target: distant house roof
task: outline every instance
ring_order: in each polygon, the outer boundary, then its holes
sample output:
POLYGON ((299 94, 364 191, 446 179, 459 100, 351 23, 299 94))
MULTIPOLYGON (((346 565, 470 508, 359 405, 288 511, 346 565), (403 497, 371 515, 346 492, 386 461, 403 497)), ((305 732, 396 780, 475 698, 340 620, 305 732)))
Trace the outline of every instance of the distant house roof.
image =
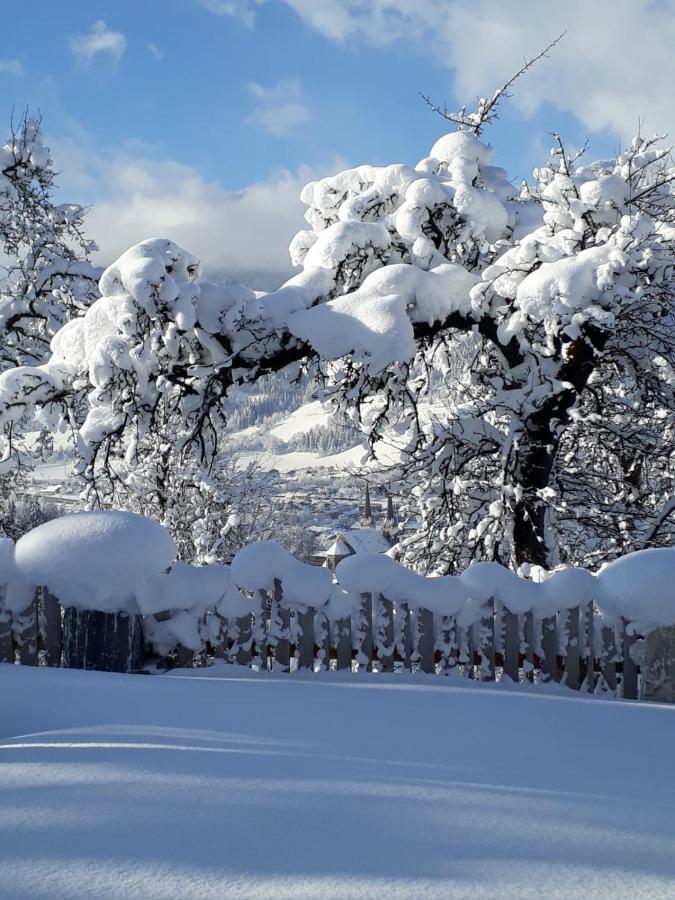
POLYGON ((351 548, 345 544, 346 543, 339 538, 325 551, 325 557, 334 557, 334 558, 352 555, 353 552, 351 548))
POLYGON ((375 528, 362 528, 345 531, 340 533, 338 540, 346 543, 355 554, 362 553, 384 553, 390 548, 391 544, 381 531, 375 528))

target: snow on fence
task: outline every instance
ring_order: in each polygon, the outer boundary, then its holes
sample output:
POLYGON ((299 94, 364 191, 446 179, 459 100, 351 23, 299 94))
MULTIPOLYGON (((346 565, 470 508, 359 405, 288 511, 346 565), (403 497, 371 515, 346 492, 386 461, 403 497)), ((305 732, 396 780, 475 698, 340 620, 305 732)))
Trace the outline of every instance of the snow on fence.
POLYGON ((159 664, 169 666, 205 665, 212 658, 270 671, 325 670, 437 673, 493 682, 505 675, 514 680, 559 681, 576 690, 612 692, 633 700, 638 697, 640 635, 634 633, 626 619, 608 625, 593 601, 541 617, 534 612, 514 613, 501 602, 488 601, 480 605, 477 616, 449 615, 388 598, 380 592, 365 592, 343 615, 331 617, 325 607, 300 606, 291 598, 287 604, 282 580, 276 578, 273 591, 259 590, 249 601, 251 611, 227 616, 215 610, 202 612, 195 628, 188 611, 173 611, 145 617, 146 654, 139 647, 127 655, 127 647, 142 640, 133 615, 66 609, 65 616, 58 599, 45 588, 38 588, 28 606, 18 615, 4 609, 0 614, 0 662, 18 662, 22 664, 127 670, 129 660, 141 661, 130 667, 132 671, 159 658, 153 651, 153 636, 160 649, 159 664), (103 633, 107 627, 113 633, 125 628, 125 633, 107 660, 100 659, 101 648, 109 647, 103 633), (83 619, 95 621, 99 637, 92 637, 92 625, 83 619), (200 634, 199 647, 195 647, 194 634, 200 634), (86 657, 87 646, 96 656, 86 657), (157 634, 169 623, 162 638, 157 634), (182 635, 192 646, 181 643, 182 635))
MULTIPOLYGON (((496 563, 476 563, 458 576, 424 579, 385 556, 354 556, 339 564, 336 578, 326 569, 302 564, 273 542, 254 544, 239 551, 231 566, 191 567, 182 563, 166 564, 172 552, 154 522, 145 526, 144 552, 138 553, 137 523, 125 514, 118 515, 117 532, 107 519, 96 540, 108 550, 106 561, 91 552, 87 564, 81 563, 81 545, 70 561, 60 541, 37 533, 54 525, 41 526, 17 544, 14 562, 3 569, 13 575, 0 590, 0 662, 137 672, 154 663, 160 667, 206 665, 215 659, 269 671, 410 671, 488 681, 503 679, 560 682, 575 690, 612 693, 631 699, 646 695, 641 662, 653 634, 662 647, 675 620, 675 603, 670 599, 675 550, 651 550, 629 555, 605 567, 598 575, 570 567, 552 573, 532 572, 539 580, 522 578, 496 563), (68 574, 68 564, 78 560, 76 578, 68 574)), ((659 664, 652 693, 657 700, 665 669, 659 664)), ((92 519, 88 518, 78 534, 92 541, 92 519)))

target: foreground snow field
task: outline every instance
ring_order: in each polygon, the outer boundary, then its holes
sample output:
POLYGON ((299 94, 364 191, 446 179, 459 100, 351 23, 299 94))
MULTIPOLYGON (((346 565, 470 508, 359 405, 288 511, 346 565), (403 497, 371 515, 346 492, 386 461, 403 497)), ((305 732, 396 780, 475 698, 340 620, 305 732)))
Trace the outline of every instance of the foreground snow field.
POLYGON ((221 666, 195 675, 148 677, 0 666, 0 897, 5 898, 306 898, 675 898, 675 707, 588 699, 566 693, 477 685, 460 687, 426 676, 261 676, 241 668, 221 666))

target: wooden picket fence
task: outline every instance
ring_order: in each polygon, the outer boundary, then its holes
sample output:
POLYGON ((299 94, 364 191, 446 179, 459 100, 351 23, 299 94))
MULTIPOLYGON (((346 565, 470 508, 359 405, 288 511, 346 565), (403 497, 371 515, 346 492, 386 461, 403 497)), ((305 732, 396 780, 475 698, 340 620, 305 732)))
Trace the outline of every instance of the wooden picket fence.
MULTIPOLYGON (((424 673, 494 682, 506 676, 514 681, 557 682, 586 693, 605 692, 636 700, 640 694, 639 635, 632 634, 628 622, 609 626, 593 603, 564 610, 541 620, 531 612, 515 615, 499 603, 488 602, 474 621, 464 622, 461 615, 447 616, 389 600, 380 594, 362 594, 359 608, 348 617, 331 621, 321 609, 297 609, 284 605, 283 584, 276 580, 274 592, 259 591, 252 599, 253 612, 231 621, 212 612, 204 614, 202 631, 206 636, 199 652, 179 645, 161 659, 140 644, 140 617, 111 616, 102 613, 78 614, 91 617, 87 625, 105 635, 118 634, 121 621, 124 641, 138 649, 123 659, 141 658, 141 667, 208 666, 215 658, 260 670, 289 672, 299 670, 310 672, 326 670, 424 673)), ((30 665, 61 666, 67 658, 77 668, 105 668, 117 671, 139 671, 138 665, 87 658, 87 642, 78 639, 77 630, 54 596, 39 588, 29 609, 15 617, 0 606, 0 661, 30 665)))
POLYGON ((363 594, 357 615, 331 622, 322 611, 309 608, 302 612, 284 607, 282 585, 278 583, 273 595, 259 591, 259 612, 230 623, 223 619, 218 641, 205 649, 215 657, 264 670, 278 671, 335 669, 348 671, 419 672, 493 682, 507 676, 514 681, 561 682, 572 689, 588 692, 607 691, 633 700, 638 698, 640 672, 633 648, 642 638, 632 633, 627 620, 619 626, 607 626, 592 602, 539 620, 530 612, 520 615, 509 612, 502 604, 487 603, 479 620, 463 625, 457 616, 446 616, 423 609, 411 610, 407 604, 391 602, 381 595, 363 594))

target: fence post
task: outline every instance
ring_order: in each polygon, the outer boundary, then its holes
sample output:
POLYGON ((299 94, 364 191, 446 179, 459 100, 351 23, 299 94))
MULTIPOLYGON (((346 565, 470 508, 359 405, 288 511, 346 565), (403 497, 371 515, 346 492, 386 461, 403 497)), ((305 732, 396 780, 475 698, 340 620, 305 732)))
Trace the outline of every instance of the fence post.
POLYGON ((362 599, 362 604, 359 619, 358 638, 359 644, 357 650, 357 658, 359 670, 365 669, 367 671, 373 671, 373 633, 372 610, 372 593, 365 593, 361 595, 362 599))
POLYGON ((616 632, 616 626, 603 626, 601 631, 602 639, 602 661, 601 670, 605 681, 608 687, 612 692, 616 692, 617 685, 616 670, 617 645, 616 632))
POLYGON ((417 613, 417 621, 418 643, 419 667, 422 672, 433 674, 435 673, 435 648, 434 617, 433 612, 427 609, 419 609, 417 613))
POLYGON ((218 659, 223 659, 229 661, 229 657, 230 642, 228 628, 229 624, 228 620, 217 612, 213 612, 218 624, 218 630, 212 642, 214 656, 218 659))
POLYGON ((173 651, 174 661, 175 668, 192 668, 194 665, 196 652, 182 644, 178 644, 173 651))
POLYGON ((351 671, 352 665, 352 623, 351 618, 344 618, 336 621, 332 629, 335 638, 336 664, 338 670, 347 670, 351 671))
POLYGON ((268 632, 270 613, 270 599, 266 590, 260 590, 257 592, 258 598, 258 604, 254 619, 253 630, 253 642, 256 652, 254 659, 257 658, 260 670, 267 671, 269 667, 268 632))
POLYGON ((143 643, 142 620, 141 615, 127 615, 123 613, 110 613, 66 607, 63 620, 63 666, 69 668, 116 672, 131 672, 140 670, 143 665, 143 643))
POLYGON ((628 634, 628 627, 629 623, 626 619, 622 618, 622 645, 623 665, 622 696, 626 699, 638 699, 638 672, 637 667, 631 655, 631 649, 638 638, 633 634, 628 634))
POLYGON ((504 622, 504 642, 503 673, 516 683, 519 683, 519 666, 520 646, 519 623, 518 615, 512 612, 505 607, 503 616, 504 622))
POLYGON ((524 654, 526 663, 525 668, 526 672, 525 677, 528 682, 534 682, 535 660, 535 625, 534 612, 531 610, 525 614, 524 631, 524 654))
POLYGON ((0 662, 14 663, 14 657, 12 635, 12 626, 11 613, 5 606, 6 586, 0 586, 0 662))
POLYGON ((586 621, 586 673, 585 684, 587 692, 592 694, 595 689, 595 646, 594 623, 594 602, 591 600, 587 608, 585 617, 586 621))
MULTIPOLYGON (((268 647, 273 651, 273 670, 290 671, 290 631, 291 613, 289 608, 283 606, 283 593, 282 584, 279 579, 274 579, 274 587, 269 620, 269 628, 267 632, 267 641, 264 648, 264 660, 261 664, 263 669, 267 669, 268 647)), ((262 617, 266 620, 267 592, 261 592, 261 603, 262 617)))
POLYGON ((579 689, 580 662, 579 651, 579 608, 575 607, 568 611, 567 628, 568 634, 565 653, 565 682, 566 686, 576 690, 579 689))
POLYGON ((253 615, 250 613, 242 617, 236 619, 236 626, 237 636, 234 647, 236 647, 235 658, 236 663, 243 666, 250 666, 252 661, 253 621, 253 615))
POLYGON ((495 650, 495 616, 494 599, 490 598, 487 603, 484 616, 481 620, 480 627, 482 634, 478 649, 481 661, 479 669, 479 674, 480 680, 495 681, 496 673, 495 650))
POLYGON ((298 646, 298 668, 312 670, 314 665, 314 660, 315 636, 314 632, 315 624, 315 610, 310 607, 302 612, 296 612, 299 627, 298 646))
POLYGON ((542 637, 542 649, 541 670, 543 674, 547 676, 547 680, 560 681, 561 674, 558 665, 558 624, 557 615, 549 616, 541 621, 542 637))
POLYGON ((644 700, 660 702, 675 703, 675 626, 657 628, 647 633, 645 637, 645 656, 642 671, 642 695, 644 700))
POLYGON ((40 600, 39 633, 40 643, 44 652, 44 662, 47 667, 57 667, 61 666, 62 648, 62 610, 58 599, 45 587, 41 587, 40 592, 40 600))
POLYGON ((397 606, 397 612, 401 619, 400 633, 401 647, 401 656, 404 669, 408 671, 412 671, 412 656, 413 650, 411 613, 408 603, 399 603, 397 606))
POLYGON ((441 673, 444 675, 450 675, 456 672, 457 663, 458 649, 455 635, 456 629, 456 621, 454 617, 443 615, 440 620, 441 673))
POLYGON ((19 660, 22 665, 37 666, 39 661, 38 652, 38 613, 37 592, 36 590, 27 608, 13 618, 14 637, 19 649, 19 660))
POLYGON ((394 624, 394 608, 392 602, 381 595, 376 595, 376 645, 379 662, 380 672, 394 672, 395 645, 394 624))

